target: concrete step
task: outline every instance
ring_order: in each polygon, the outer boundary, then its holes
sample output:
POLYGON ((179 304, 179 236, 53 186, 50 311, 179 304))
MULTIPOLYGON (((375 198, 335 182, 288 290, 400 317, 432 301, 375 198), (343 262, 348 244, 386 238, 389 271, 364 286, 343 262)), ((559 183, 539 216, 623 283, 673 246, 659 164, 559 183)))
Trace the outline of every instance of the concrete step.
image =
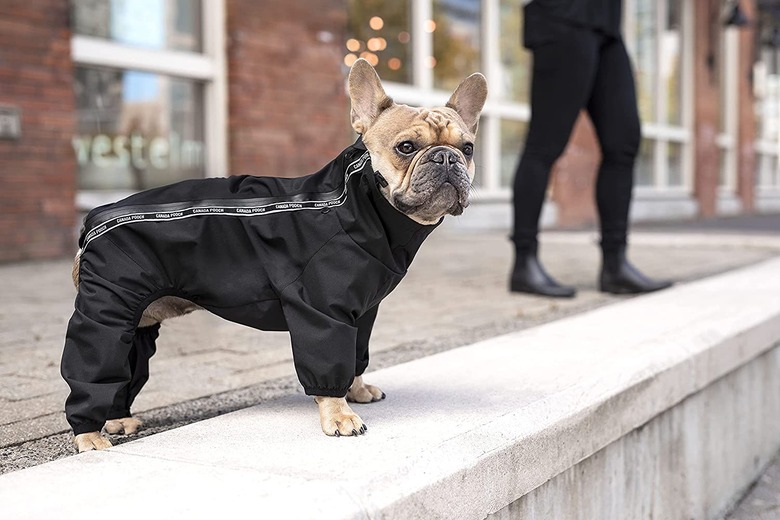
POLYGON ((0 476, 0 505, 4 518, 77 518, 127 508, 147 518, 206 517, 254 512, 261 517, 357 519, 362 518, 583 518, 716 518, 749 485, 780 447, 780 257, 748 268, 612 305, 532 329, 500 337, 368 374, 366 381, 379 386, 389 395, 384 402, 354 407, 371 429, 359 438, 328 438, 320 432, 316 404, 298 394, 98 452, 88 453, 0 476))

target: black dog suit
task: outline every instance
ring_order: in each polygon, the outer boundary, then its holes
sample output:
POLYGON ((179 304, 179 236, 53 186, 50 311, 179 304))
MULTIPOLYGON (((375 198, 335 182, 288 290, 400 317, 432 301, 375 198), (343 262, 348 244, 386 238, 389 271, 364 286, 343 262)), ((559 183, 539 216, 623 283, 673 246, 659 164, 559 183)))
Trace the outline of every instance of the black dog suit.
POLYGON ((116 203, 96 208, 87 215, 80 241, 79 289, 66 337, 61 370, 71 390, 66 403, 66 416, 75 434, 101 430, 106 419, 130 416, 130 405, 148 376, 148 360, 153 354, 159 326, 137 328, 142 313, 150 303, 164 296, 182 297, 226 319, 261 330, 290 330, 295 369, 307 395, 344 397, 356 375, 361 375, 368 365, 368 342, 380 301, 398 285, 424 239, 436 226, 421 225, 399 212, 381 195, 366 147, 359 140, 318 172, 298 179, 246 176, 187 181, 139 193, 116 203))

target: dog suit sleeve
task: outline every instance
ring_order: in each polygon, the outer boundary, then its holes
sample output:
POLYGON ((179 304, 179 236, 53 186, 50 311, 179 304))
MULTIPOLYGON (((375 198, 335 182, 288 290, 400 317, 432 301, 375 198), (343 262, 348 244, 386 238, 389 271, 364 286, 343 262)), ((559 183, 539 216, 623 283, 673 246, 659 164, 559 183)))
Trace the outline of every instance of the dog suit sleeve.
POLYGON ((355 367, 355 375, 359 376, 364 373, 369 363, 369 343, 371 334, 378 311, 379 305, 377 304, 357 320, 357 343, 355 367))
POLYGON ((306 283, 297 283, 286 288, 283 294, 282 306, 290 332, 294 364, 299 379, 307 395, 335 397, 344 397, 352 383, 355 373, 357 327, 351 324, 348 315, 339 309, 329 308, 314 295, 306 283))
POLYGON ((307 395, 335 397, 344 397, 352 383, 355 376, 358 331, 357 318, 363 313, 361 309, 361 277, 364 273, 356 266, 349 262, 338 240, 331 239, 308 263, 299 277, 280 292, 280 299, 291 337, 294 364, 299 379, 307 395))

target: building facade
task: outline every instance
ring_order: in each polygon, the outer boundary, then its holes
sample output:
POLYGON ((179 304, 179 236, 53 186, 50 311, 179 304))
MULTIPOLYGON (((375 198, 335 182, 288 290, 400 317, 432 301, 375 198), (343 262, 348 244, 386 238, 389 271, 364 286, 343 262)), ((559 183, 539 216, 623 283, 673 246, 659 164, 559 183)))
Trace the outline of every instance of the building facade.
MULTIPOLYGON (((510 188, 529 119, 529 54, 522 46, 522 0, 324 0, 314 3, 302 0, 44 0, 33 2, 0 0, 0 262, 71 255, 81 213, 139 190, 184 179, 242 173, 295 176, 313 172, 352 141, 344 77, 351 62, 362 56, 374 64, 395 101, 415 105, 443 103, 460 80, 477 69, 487 76, 490 92, 481 123, 477 153, 476 202, 459 222, 472 227, 508 227, 510 220, 510 188)), ((643 139, 637 165, 632 219, 676 219, 780 210, 780 1, 741 0, 740 6, 751 25, 740 27, 723 24, 734 8, 733 0, 624 0, 624 36, 635 66, 643 139)), ((552 226, 591 226, 595 221, 593 190, 600 149, 585 115, 578 122, 565 153, 556 164, 542 223, 552 226)))

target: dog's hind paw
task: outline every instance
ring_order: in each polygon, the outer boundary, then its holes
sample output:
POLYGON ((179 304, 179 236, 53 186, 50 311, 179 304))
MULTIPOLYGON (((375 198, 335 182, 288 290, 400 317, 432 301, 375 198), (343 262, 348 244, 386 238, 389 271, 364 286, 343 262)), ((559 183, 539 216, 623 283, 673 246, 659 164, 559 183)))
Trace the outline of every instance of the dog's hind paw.
POLYGON ((344 398, 324 397, 317 396, 315 400, 319 406, 321 425, 323 432, 329 436, 356 436, 361 435, 367 431, 367 427, 359 416, 352 411, 344 398))
POLYGON ((76 435, 73 442, 79 453, 85 452, 86 451, 109 449, 112 445, 109 439, 108 439, 99 432, 90 432, 76 435))
POLYGON ((116 434, 122 434, 127 435, 135 433, 139 430, 143 423, 138 419, 131 417, 126 417, 124 418, 108 420, 105 424, 105 428, 106 432, 113 435, 116 434))
POLYGON ((362 376, 357 376, 354 380, 346 396, 347 402, 366 403, 376 402, 385 399, 386 395, 382 390, 375 386, 367 384, 363 382, 362 376))

